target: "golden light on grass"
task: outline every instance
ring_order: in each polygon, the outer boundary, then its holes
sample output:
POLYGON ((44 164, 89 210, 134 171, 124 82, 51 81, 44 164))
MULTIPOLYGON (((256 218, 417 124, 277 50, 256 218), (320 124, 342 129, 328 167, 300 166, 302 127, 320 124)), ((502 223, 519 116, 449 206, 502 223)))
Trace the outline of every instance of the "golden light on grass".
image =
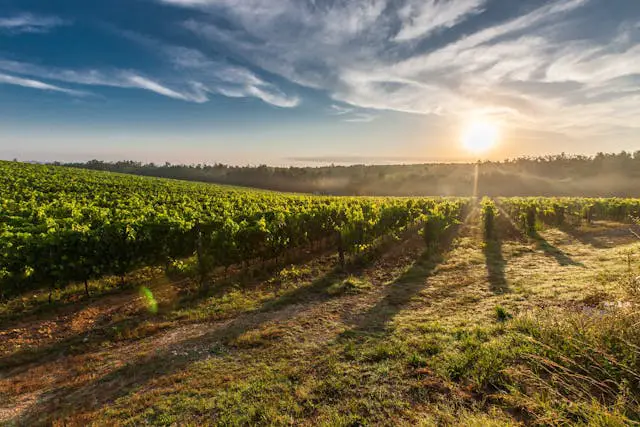
POLYGON ((474 154, 481 154, 493 148, 498 142, 500 133, 498 125, 490 120, 482 119, 477 119, 470 122, 463 131, 462 134, 461 139, 463 147, 468 151, 474 154))

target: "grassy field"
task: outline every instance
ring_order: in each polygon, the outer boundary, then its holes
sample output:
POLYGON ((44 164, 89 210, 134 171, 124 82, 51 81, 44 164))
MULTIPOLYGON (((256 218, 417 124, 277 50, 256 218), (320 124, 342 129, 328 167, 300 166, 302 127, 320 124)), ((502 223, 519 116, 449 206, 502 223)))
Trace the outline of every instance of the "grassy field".
POLYGON ((588 226, 543 230, 534 238, 524 237, 503 214, 498 219, 498 238, 485 242, 477 208, 452 232, 448 243, 438 250, 427 250, 419 236, 408 234, 403 240, 383 242, 372 254, 352 262, 345 270, 336 269, 336 254, 308 253, 292 265, 270 265, 251 274, 234 272, 213 279, 205 292, 185 272, 172 278, 150 268, 126 277, 129 288, 122 290, 115 279, 92 283, 93 295, 85 298, 82 287, 70 287, 56 296, 58 303, 49 307, 46 293, 27 294, 0 305, 0 424, 15 425, 174 425, 560 425, 628 425, 640 420, 640 344, 637 277, 640 273, 640 243, 624 224, 601 222, 588 226))

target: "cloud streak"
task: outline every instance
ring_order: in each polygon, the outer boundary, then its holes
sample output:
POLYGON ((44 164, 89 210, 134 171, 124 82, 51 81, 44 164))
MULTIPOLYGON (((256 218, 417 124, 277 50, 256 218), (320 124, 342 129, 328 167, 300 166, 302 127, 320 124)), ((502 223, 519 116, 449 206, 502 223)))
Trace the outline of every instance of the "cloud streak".
MULTIPOLYGON (((172 47, 166 47, 164 51, 182 75, 187 74, 192 78, 177 83, 180 88, 174 88, 155 79, 130 70, 74 70, 40 66, 28 63, 0 59, 0 70, 21 74, 42 79, 69 83, 77 85, 111 87, 143 90, 181 101, 197 103, 207 103, 214 94, 230 97, 255 97, 270 105, 283 108, 291 108, 299 105, 300 101, 298 97, 286 95, 275 86, 264 81, 247 69, 209 60, 200 52, 193 49, 172 47)), ((15 77, 10 80, 8 75, 5 80, 0 82, 41 89, 62 92, 72 95, 77 95, 85 92, 63 88, 34 80, 15 77)))
MULTIPOLYGON (((164 86, 152 80, 145 77, 133 74, 125 76, 125 80, 133 87, 143 89, 171 98, 190 102, 201 103, 208 101, 205 90, 195 82, 192 86, 194 90, 191 92, 179 92, 164 86)), ((124 87, 129 86, 125 84, 124 87)))
POLYGON ((394 38, 395 41, 406 41, 427 36, 439 29, 454 27, 470 15, 480 13, 486 0, 452 0, 448 1, 428 0, 410 0, 398 10, 398 15, 402 22, 402 27, 398 33, 394 38))
POLYGON ((0 30, 11 34, 34 33, 46 33, 57 27, 69 24, 68 22, 60 18, 53 16, 40 16, 27 13, 22 13, 22 14, 6 17, 0 17, 0 30))
POLYGON ((5 84, 40 90, 64 93, 75 96, 84 96, 89 93, 61 87, 36 80, 14 76, 2 73, 0 73, 0 84, 5 84))
MULTIPOLYGON (((206 92, 195 83, 179 91, 168 87, 152 79, 131 71, 115 70, 108 71, 90 70, 73 70, 47 67, 16 61, 0 60, 0 70, 21 74, 41 79, 57 81, 86 86, 96 86, 135 89, 140 89, 178 100, 200 103, 207 101, 206 92)), ((68 89, 64 89, 54 85, 24 78, 14 77, 16 84, 22 86, 62 92, 75 95, 85 92, 68 89), (26 84, 17 83, 22 82, 26 84)))
POLYGON ((265 81, 247 68, 229 64, 223 61, 210 59, 200 51, 196 49, 174 46, 157 45, 160 49, 181 72, 188 72, 208 93, 217 93, 225 96, 238 98, 245 97, 255 97, 270 105, 283 108, 292 108, 300 105, 300 99, 296 96, 288 96, 274 85, 265 81))

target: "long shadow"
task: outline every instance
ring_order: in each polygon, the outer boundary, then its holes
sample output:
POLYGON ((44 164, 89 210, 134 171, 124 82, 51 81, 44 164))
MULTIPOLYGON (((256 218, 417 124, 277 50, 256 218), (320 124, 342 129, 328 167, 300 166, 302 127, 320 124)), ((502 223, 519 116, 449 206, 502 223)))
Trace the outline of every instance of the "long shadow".
POLYGON ((27 348, 0 358, 0 372, 11 369, 12 375, 16 375, 29 369, 29 365, 34 362, 57 358, 63 356, 82 354, 90 351, 99 349, 103 344, 108 343, 131 341, 148 337, 162 331, 164 327, 134 338, 127 338, 123 335, 120 339, 118 336, 131 330, 154 318, 150 315, 139 315, 133 317, 105 324, 97 328, 75 334, 45 346, 33 348, 27 348))
POLYGON ((640 231, 637 226, 631 224, 619 223, 617 227, 603 227, 591 230, 581 228, 567 224, 559 227, 560 230, 585 245, 589 245, 598 249, 610 249, 615 247, 621 242, 616 242, 616 238, 624 241, 627 239, 633 240, 633 233, 637 233, 640 231), (609 238, 609 241, 602 238, 609 238))
MULTIPOLYGON (((47 345, 34 348, 28 348, 0 357, 0 370, 22 366, 26 369, 28 364, 48 358, 55 358, 61 356, 83 353, 94 349, 107 342, 113 342, 114 335, 119 331, 133 329, 145 322, 163 319, 162 314, 158 317, 150 315, 147 311, 141 311, 120 321, 103 323, 91 329, 77 333, 47 345)), ((169 312, 173 310, 193 308, 209 297, 222 295, 238 286, 245 290, 250 290, 255 287, 274 277, 285 265, 300 265, 311 260, 315 257, 327 256, 328 251, 322 253, 307 254, 291 259, 287 262, 271 263, 262 270, 249 273, 245 271, 238 271, 228 274, 225 278, 217 277, 212 285, 194 292, 190 292, 178 297, 177 301, 164 302, 159 302, 160 313, 169 312)), ((85 308, 94 303, 100 303, 102 297, 130 294, 132 298, 137 298, 136 288, 132 285, 124 288, 114 289, 107 293, 86 298, 76 302, 68 302, 45 307, 46 311, 33 320, 46 320, 60 314, 69 314, 85 308)), ((347 270, 357 264, 365 266, 369 255, 365 255, 351 259, 347 266, 347 270)), ((158 328, 139 338, 146 338, 167 328, 158 328)), ((383 243, 370 251, 376 253, 384 250, 387 246, 383 243)), ((20 323, 19 319, 2 326, 10 328, 13 323, 20 323)), ((311 295, 315 289, 312 285, 308 290, 311 295)), ((18 374, 21 370, 15 370, 11 371, 18 374)), ((289 298, 297 298, 295 294, 289 298)), ((134 339, 118 341, 134 341, 134 339)))
POLYGON ((190 350, 211 347, 215 343, 221 343, 227 347, 234 347, 234 340, 248 331, 256 329, 272 320, 276 319, 281 310, 287 306, 310 299, 315 295, 325 295, 324 290, 334 283, 333 272, 310 285, 274 300, 257 309, 239 316, 215 330, 198 337, 180 341, 172 344, 150 356, 142 356, 94 381, 88 383, 57 388, 47 392, 34 403, 19 420, 13 420, 20 425, 47 424, 64 414, 78 413, 87 410, 97 409, 127 394, 157 377, 171 374, 181 370, 193 363, 204 359, 211 354, 190 350))
MULTIPOLYGON (((257 263, 247 270, 234 266, 228 274, 222 269, 209 278, 210 285, 196 291, 186 288, 179 290, 184 291, 178 304, 178 308, 187 308, 208 297, 223 294, 241 283, 243 288, 251 288, 251 283, 256 283, 269 278, 283 268, 290 265, 300 265, 307 263, 316 258, 322 257, 335 251, 331 248, 323 246, 317 248, 302 248, 290 256, 277 260, 269 260, 262 264, 257 263)), ((91 289, 91 295, 87 297, 81 289, 76 293, 66 295, 65 300, 56 301, 52 304, 41 303, 20 311, 0 316, 0 321, 3 327, 9 329, 24 322, 25 318, 36 320, 48 320, 66 314, 70 314, 82 310, 104 298, 120 295, 135 294, 140 286, 148 286, 165 276, 155 273, 152 277, 144 276, 145 267, 129 274, 125 285, 113 285, 105 290, 99 290, 91 289)), ((175 276, 167 276, 176 283, 188 281, 195 282, 189 275, 180 274, 175 276)), ((26 295, 34 292, 34 290, 29 290, 11 297, 18 300, 26 295)), ((97 280, 108 280, 114 278, 104 277, 97 280)), ((36 289, 36 291, 47 293, 48 290, 36 289)), ((157 267, 147 267, 152 269, 157 267)))
MULTIPOLYGON (((196 351, 185 353, 185 349, 202 349, 217 343, 222 343, 231 348, 235 347, 234 340, 249 331, 258 329, 263 325, 273 320, 282 318, 283 309, 299 304, 311 302, 317 303, 337 297, 328 292, 329 287, 349 274, 358 274, 374 262, 375 256, 357 258, 344 270, 337 267, 311 283, 264 302, 262 306, 256 309, 242 314, 212 331, 201 336, 177 342, 149 356, 141 356, 120 368, 92 382, 59 388, 47 392, 27 410, 22 418, 13 421, 19 424, 31 425, 43 423, 43 415, 46 423, 63 414, 77 413, 84 410, 97 409, 147 383, 155 377, 176 372, 199 360, 209 357, 211 353, 196 351)), ((375 251, 387 251, 387 245, 383 245, 375 251)))
MULTIPOLYGON (((0 370, 22 366, 24 370, 28 369, 28 364, 48 358, 84 353, 100 347, 103 343, 114 342, 115 335, 120 331, 133 329, 147 321, 162 320, 162 317, 156 317, 142 310, 140 312, 117 322, 108 322, 88 330, 75 334, 54 342, 48 345, 35 348, 27 348, 0 358, 0 370)), ((317 295, 322 295, 322 291, 327 285, 326 281, 330 281, 329 285, 343 272, 336 267, 320 280, 314 281, 311 285, 299 288, 267 303, 261 308, 264 310, 273 309, 294 301, 302 302, 317 295)), ((169 309, 187 309, 196 305, 208 296, 224 294, 231 286, 226 283, 233 283, 233 278, 229 277, 224 286, 212 288, 211 290, 186 297, 169 309)), ((138 338, 147 338, 167 328, 161 328, 138 338)), ((264 280, 268 280, 269 276, 261 273, 260 277, 264 280)), ((134 341, 135 339, 122 339, 116 341, 134 341)), ((14 370, 13 374, 18 373, 22 370, 14 370)), ((367 265, 360 260, 360 265, 367 265)))
POLYGON ((543 236, 536 232, 532 237, 536 242, 538 249, 543 251, 546 256, 553 257, 557 261, 559 265, 564 266, 576 266, 585 267, 583 263, 575 261, 567 254, 563 251, 557 247, 548 242, 543 236))
POLYGON ((594 232, 586 231, 580 229, 574 226, 568 225, 564 225, 558 228, 568 235, 577 240, 582 244, 591 246, 598 249, 609 249, 615 246, 609 243, 605 242, 598 238, 597 234, 594 236, 594 232))
POLYGON ((506 266, 502 247, 505 240, 511 241, 526 242, 526 237, 513 220, 500 204, 496 204, 501 214, 496 219, 496 232, 494 237, 489 239, 485 239, 483 249, 487 271, 487 275, 491 292, 497 295, 510 292, 508 283, 505 272, 506 266))
MULTIPOLYGON (((87 331, 83 331, 47 345, 36 348, 27 348, 0 358, 0 370, 19 367, 24 369, 11 371, 15 374, 27 369, 31 362, 42 361, 45 357, 49 359, 67 355, 80 354, 100 347, 103 343, 112 342, 114 334, 122 330, 131 330, 145 322, 155 320, 162 320, 151 315, 145 311, 140 312, 118 322, 106 323, 87 331)), ((307 302, 313 299, 321 302, 332 297, 325 290, 338 280, 350 274, 357 274, 369 266, 382 254, 395 245, 401 245, 409 241, 409 235, 404 235, 400 241, 388 240, 381 242, 371 250, 349 259, 344 269, 336 266, 320 279, 313 281, 311 285, 303 286, 292 291, 284 293, 265 302, 260 311, 275 310, 290 304, 307 302)), ((167 309, 163 310, 164 303, 160 303, 160 312, 194 307, 210 296, 220 296, 238 284, 245 290, 249 290, 274 277, 279 270, 279 264, 248 278, 245 271, 230 275, 224 280, 200 292, 184 296, 175 304, 167 303, 167 309)), ((138 338, 147 338, 167 328, 158 328, 138 338)), ((309 261, 309 257, 298 259, 299 262, 309 261)), ((118 341, 136 341, 132 338, 118 341)), ((238 315, 249 314, 245 312, 233 314, 238 315)))
MULTIPOLYGON (((3 329, 11 329, 17 325, 22 324, 27 320, 48 320, 56 318, 60 316, 74 313, 82 310, 104 298, 135 293, 138 286, 145 285, 149 281, 137 281, 137 280, 124 286, 115 286, 100 292, 93 292, 88 298, 84 293, 72 294, 62 301, 54 301, 51 305, 45 302, 39 303, 27 308, 0 316, 0 322, 2 325, 3 329)), ((29 291, 11 298, 21 299, 28 293, 34 291, 29 291)), ((42 292, 49 292, 47 291, 38 290, 42 292)))
POLYGON ((450 229, 438 248, 426 249, 407 271, 386 288, 386 295, 376 304, 359 317, 351 331, 360 330, 380 331, 385 329, 388 323, 418 294, 427 287, 428 283, 427 279, 432 275, 436 267, 443 261, 445 253, 449 251, 455 238, 459 232, 461 225, 457 225, 450 229))
POLYGON ((490 290, 495 294, 503 294, 509 292, 509 288, 505 273, 506 262, 503 255, 502 246, 502 240, 499 236, 495 239, 486 240, 483 249, 488 274, 488 278, 490 286, 490 290))

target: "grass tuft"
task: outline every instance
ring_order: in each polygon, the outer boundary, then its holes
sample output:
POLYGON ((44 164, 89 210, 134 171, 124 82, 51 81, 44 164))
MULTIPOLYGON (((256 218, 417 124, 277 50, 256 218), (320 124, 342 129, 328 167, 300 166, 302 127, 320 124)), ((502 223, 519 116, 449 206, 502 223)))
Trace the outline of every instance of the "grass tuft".
POLYGON ((347 294, 357 294, 365 291, 372 288, 372 283, 366 279, 350 276, 349 277, 340 282, 334 284, 327 288, 327 293, 333 296, 347 294))
POLYGON ((498 321, 503 322, 507 321, 513 317, 511 313, 510 313, 502 306, 499 305, 494 308, 495 315, 498 321))

